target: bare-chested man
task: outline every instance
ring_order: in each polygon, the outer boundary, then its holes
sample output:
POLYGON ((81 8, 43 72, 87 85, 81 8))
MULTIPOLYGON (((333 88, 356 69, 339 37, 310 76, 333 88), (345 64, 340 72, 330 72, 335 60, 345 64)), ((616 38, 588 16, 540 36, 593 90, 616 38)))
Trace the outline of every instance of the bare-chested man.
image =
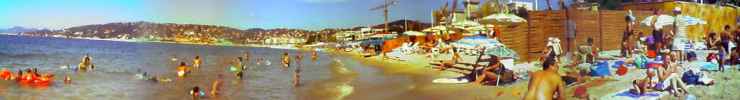
POLYGON ((546 58, 542 65, 544 70, 536 72, 531 74, 531 78, 528 86, 528 90, 523 100, 545 100, 560 99, 564 99, 564 83, 561 77, 558 73, 558 69, 557 62, 552 55, 551 57, 546 58))

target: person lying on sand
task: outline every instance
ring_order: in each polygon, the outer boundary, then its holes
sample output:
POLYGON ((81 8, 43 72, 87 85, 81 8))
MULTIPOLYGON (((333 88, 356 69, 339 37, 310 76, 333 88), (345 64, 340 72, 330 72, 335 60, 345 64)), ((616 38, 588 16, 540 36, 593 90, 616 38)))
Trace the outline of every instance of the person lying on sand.
POLYGON ((552 55, 551 57, 547 57, 543 63, 543 68, 544 70, 532 73, 530 81, 529 80, 528 90, 525 95, 524 100, 541 100, 564 99, 564 83, 561 77, 558 73, 558 69, 557 60, 552 55))

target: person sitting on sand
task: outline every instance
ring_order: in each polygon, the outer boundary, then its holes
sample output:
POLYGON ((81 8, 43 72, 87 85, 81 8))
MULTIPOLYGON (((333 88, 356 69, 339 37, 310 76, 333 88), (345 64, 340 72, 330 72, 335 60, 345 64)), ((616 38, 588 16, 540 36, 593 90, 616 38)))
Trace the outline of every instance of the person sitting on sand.
POLYGON ((676 60, 670 55, 666 55, 664 59, 664 64, 663 68, 658 68, 658 79, 660 82, 659 84, 663 86, 661 87, 656 87, 656 89, 661 90, 671 90, 670 92, 677 96, 681 94, 687 93, 686 87, 685 83, 681 80, 680 76, 681 75, 677 73, 680 72, 679 68, 679 65, 675 63, 672 62, 676 60))
POLYGON ((593 38, 588 38, 586 44, 582 45, 578 48, 578 52, 577 52, 580 59, 579 59, 581 63, 589 63, 593 64, 595 61, 597 57, 598 56, 594 53, 599 51, 596 49, 598 48, 594 48, 593 43, 593 38))
POLYGON ((646 71, 646 77, 642 79, 634 80, 633 80, 632 84, 634 92, 638 94, 642 95, 648 92, 649 91, 653 91, 655 86, 656 86, 657 81, 658 81, 656 77, 653 76, 655 76, 655 72, 653 68, 648 68, 646 71))
POLYGON ((557 61, 553 56, 546 58, 542 65, 544 70, 532 73, 530 81, 529 80, 528 90, 525 95, 524 100, 545 100, 560 99, 564 99, 565 95, 564 88, 565 90, 564 84, 565 84, 558 72, 558 68, 557 61))
POLYGON ((78 69, 81 70, 95 69, 94 68, 95 66, 93 65, 91 61, 91 58, 87 53, 82 59, 79 65, 78 64, 78 69))
POLYGON ((515 76, 513 71, 506 69, 504 65, 500 62, 498 57, 492 55, 489 59, 489 63, 488 67, 482 69, 480 75, 477 76, 474 83, 483 84, 489 84, 498 85, 502 83, 509 83, 513 82, 517 79, 515 76))
POLYGON ((200 56, 196 56, 193 61, 193 67, 195 68, 199 68, 202 62, 200 58, 200 56))

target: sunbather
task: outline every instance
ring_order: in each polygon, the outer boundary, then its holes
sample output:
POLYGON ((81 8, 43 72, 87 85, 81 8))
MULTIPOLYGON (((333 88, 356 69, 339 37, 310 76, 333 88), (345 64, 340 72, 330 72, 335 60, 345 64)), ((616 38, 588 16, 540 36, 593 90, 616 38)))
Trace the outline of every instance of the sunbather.
POLYGON ((654 87, 655 87, 657 82, 657 78, 653 76, 655 76, 655 72, 653 68, 648 68, 646 71, 646 77, 642 79, 634 80, 632 85, 635 92, 642 95, 643 94, 647 93, 649 91, 654 91, 654 87))
POLYGON ((564 87, 565 84, 562 79, 558 72, 557 60, 552 57, 548 57, 543 63, 543 68, 544 70, 532 73, 530 81, 528 86, 528 90, 524 98, 526 100, 545 100, 560 99, 564 99, 565 96, 564 87))
POLYGON ((656 87, 656 89, 661 90, 668 90, 676 96, 681 95, 687 93, 685 84, 680 78, 680 74, 677 73, 681 71, 678 69, 679 65, 677 64, 672 62, 672 58, 673 59, 670 55, 666 55, 665 59, 664 60, 664 64, 663 68, 658 68, 658 79, 662 87, 656 87))
POLYGON ((482 84, 487 84, 498 85, 504 83, 510 83, 516 80, 517 79, 515 76, 513 71, 506 69, 504 65, 500 62, 497 56, 491 56, 491 58, 489 58, 489 63, 488 67, 482 69, 480 74, 476 76, 475 83, 482 84))

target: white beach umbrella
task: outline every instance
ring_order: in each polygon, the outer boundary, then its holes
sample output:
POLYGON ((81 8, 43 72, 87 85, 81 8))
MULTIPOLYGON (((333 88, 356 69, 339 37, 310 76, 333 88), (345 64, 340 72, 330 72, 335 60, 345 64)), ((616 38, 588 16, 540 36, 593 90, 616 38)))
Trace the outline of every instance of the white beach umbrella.
POLYGON ((496 23, 503 24, 519 23, 528 22, 524 18, 511 14, 497 13, 499 14, 493 14, 482 18, 481 21, 484 22, 496 23))

